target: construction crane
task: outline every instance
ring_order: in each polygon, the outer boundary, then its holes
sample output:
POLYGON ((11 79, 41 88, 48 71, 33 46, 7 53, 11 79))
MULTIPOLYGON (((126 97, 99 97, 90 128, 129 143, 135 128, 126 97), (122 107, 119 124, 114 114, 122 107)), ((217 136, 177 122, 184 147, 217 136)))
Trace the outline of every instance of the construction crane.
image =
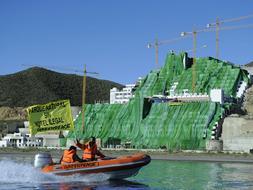
MULTIPOLYGON (((235 22, 251 18, 253 17, 253 14, 250 15, 233 18, 224 20, 220 20, 217 16, 216 21, 217 22, 207 24, 206 28, 215 28, 216 34, 216 57, 218 60, 219 56, 219 31, 222 29, 224 30, 225 28, 220 28, 221 24, 223 24, 231 22, 235 22)), ((235 27, 234 29, 236 29, 235 27)))
POLYGON ((158 56, 159 50, 158 52, 159 46, 172 43, 182 39, 185 37, 179 37, 177 38, 176 38, 168 40, 162 40, 160 41, 156 38, 154 42, 155 43, 149 43, 147 44, 147 48, 155 48, 155 60, 157 68, 158 66, 158 56))
POLYGON ((87 72, 86 68, 86 64, 84 65, 83 80, 83 85, 82 100, 82 110, 83 108, 82 113, 82 135, 85 131, 85 120, 84 122, 85 116, 84 118, 85 114, 85 110, 86 94, 86 75, 89 74, 93 75, 97 75, 100 73, 94 72, 87 72))
MULTIPOLYGON (((197 35, 198 33, 207 32, 211 32, 216 31, 216 53, 216 57, 219 57, 219 55, 217 52, 219 52, 218 47, 219 47, 218 42, 219 42, 218 38, 218 34, 217 31, 226 30, 233 30, 247 28, 253 28, 253 24, 249 24, 247 25, 234 26, 222 27, 217 28, 219 29, 212 27, 210 27, 198 30, 194 30, 191 32, 181 32, 181 36, 192 35, 193 39, 193 58, 192 75, 192 89, 193 93, 195 92, 196 74, 195 63, 196 65, 196 59, 197 41, 197 35)), ((241 17, 233 19, 225 20, 227 22, 237 21, 251 17, 253 17, 253 15, 248 15, 250 16, 241 17)))
MULTIPOLYGON (((209 47, 207 45, 203 45, 200 47, 195 49, 198 50, 204 48, 205 48, 209 47)), ((195 50, 193 49, 187 49, 189 50, 184 50, 184 52, 188 52, 186 53, 192 52, 195 50)))
POLYGON ((194 28, 192 32, 181 32, 181 37, 190 36, 194 37, 193 38, 193 50, 192 48, 193 56, 192 73, 192 92, 195 93, 195 89, 196 77, 196 68, 195 70, 196 64, 196 58, 197 42, 197 34, 203 32, 207 32, 212 31, 211 27, 210 29, 208 28, 204 28, 206 29, 195 30, 194 28))
POLYGON ((87 72, 86 67, 86 63, 84 66, 84 70, 82 71, 74 69, 64 68, 60 67, 62 68, 55 66, 48 66, 36 65, 22 64, 22 66, 35 67, 41 67, 41 68, 57 70, 69 71, 77 73, 82 73, 83 75, 83 80, 82 97, 82 135, 85 131, 85 121, 84 123, 85 109, 86 93, 86 82, 87 74, 92 75, 97 75, 100 73, 94 72, 87 72))

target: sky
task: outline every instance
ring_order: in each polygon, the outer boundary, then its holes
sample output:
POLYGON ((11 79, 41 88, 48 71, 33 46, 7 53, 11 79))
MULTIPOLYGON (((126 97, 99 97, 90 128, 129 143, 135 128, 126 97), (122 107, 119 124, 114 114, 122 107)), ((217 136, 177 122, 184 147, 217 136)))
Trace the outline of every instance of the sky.
MULTIPOLYGON (((192 57, 193 39, 190 33, 187 38, 159 46, 159 65, 155 64, 155 48, 147 49, 147 43, 153 43, 155 39, 161 41, 174 39, 180 37, 180 33, 204 29, 208 23, 214 23, 217 17, 221 20, 225 20, 253 14, 253 0, 247 0, 151 0, 94 0, 90 1, 86 0, 0 0, 0 75, 5 75, 15 73, 33 66, 39 66, 66 73, 76 73, 71 70, 82 71, 85 64, 88 72, 98 72, 98 76, 91 76, 101 79, 109 80, 123 84, 135 83, 137 78, 146 76, 150 71, 164 65, 167 53, 172 49, 176 53, 183 51, 188 51, 192 57)), ((219 59, 242 65, 253 61, 253 27, 241 29, 219 31, 219 59)), ((196 57, 216 56, 215 43, 215 32, 198 32, 196 40, 197 44, 196 57), (200 48, 206 44, 207 48, 200 48)), ((253 24, 253 17, 239 21, 222 23, 220 27, 239 26, 253 24)))

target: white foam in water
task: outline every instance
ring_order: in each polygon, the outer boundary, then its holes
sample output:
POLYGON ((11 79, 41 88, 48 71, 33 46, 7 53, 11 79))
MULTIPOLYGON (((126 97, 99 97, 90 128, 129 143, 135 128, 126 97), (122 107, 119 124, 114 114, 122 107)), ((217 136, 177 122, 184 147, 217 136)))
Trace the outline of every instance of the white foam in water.
POLYGON ((67 176, 69 177, 63 176, 58 176, 51 174, 47 174, 43 173, 38 169, 34 168, 32 165, 25 163, 19 163, 12 161, 7 160, 4 160, 0 161, 0 175, 1 173, 0 183, 36 183, 34 184, 43 183, 49 183, 70 182, 80 182, 91 183, 105 181, 110 177, 105 174, 86 175, 84 176, 78 175, 67 176))
POLYGON ((55 180, 56 178, 56 176, 44 174, 39 171, 39 170, 35 168, 31 165, 24 163, 19 163, 12 161, 2 160, 4 161, 0 161, 0 169, 1 175, 0 182, 10 183, 19 182, 24 183, 48 181, 55 180))

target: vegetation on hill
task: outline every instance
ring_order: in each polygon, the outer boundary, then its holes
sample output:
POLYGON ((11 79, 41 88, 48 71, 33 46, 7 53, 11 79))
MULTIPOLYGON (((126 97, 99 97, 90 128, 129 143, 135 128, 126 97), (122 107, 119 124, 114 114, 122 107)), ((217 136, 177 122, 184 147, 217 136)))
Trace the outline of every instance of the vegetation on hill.
MULTIPOLYGON (((30 105, 45 103, 56 100, 63 99, 70 99, 71 105, 74 106, 81 106, 82 102, 82 87, 83 77, 78 75, 72 74, 65 74, 52 71, 42 68, 34 67, 29 69, 13 74, 2 76, 0 78, 0 106, 17 107, 26 107, 30 105)), ((92 104, 98 101, 105 102, 109 102, 110 92, 111 87, 123 88, 120 84, 105 80, 99 80, 91 77, 87 77, 86 96, 86 103, 92 104)))

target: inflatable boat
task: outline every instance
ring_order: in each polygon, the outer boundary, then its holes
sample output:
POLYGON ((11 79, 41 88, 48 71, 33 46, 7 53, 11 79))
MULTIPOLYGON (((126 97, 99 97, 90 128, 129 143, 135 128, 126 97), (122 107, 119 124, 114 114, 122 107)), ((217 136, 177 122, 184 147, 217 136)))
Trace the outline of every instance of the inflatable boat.
POLYGON ((57 175, 65 176, 72 175, 76 174, 83 175, 98 173, 102 173, 108 175, 108 179, 122 179, 130 177, 136 175, 141 168, 149 163, 151 160, 150 156, 143 154, 138 154, 125 156, 121 156, 116 158, 111 158, 99 159, 95 161, 82 162, 78 162, 67 164, 59 164, 53 163, 51 155, 46 153, 36 154, 34 164, 36 168, 41 168, 42 172, 47 173, 51 173, 57 175))

